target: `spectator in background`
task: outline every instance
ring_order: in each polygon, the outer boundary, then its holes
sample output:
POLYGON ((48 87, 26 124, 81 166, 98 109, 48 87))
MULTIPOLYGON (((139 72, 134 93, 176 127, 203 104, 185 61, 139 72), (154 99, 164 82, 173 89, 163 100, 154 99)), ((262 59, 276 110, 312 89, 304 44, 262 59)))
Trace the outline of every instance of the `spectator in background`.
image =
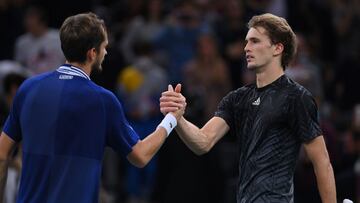
POLYGON ((322 80, 321 75, 321 70, 319 66, 312 61, 311 52, 310 48, 306 40, 302 34, 298 33, 297 34, 298 51, 296 54, 292 62, 289 67, 285 72, 289 77, 303 86, 308 90, 309 90, 316 100, 319 106, 322 100, 323 96, 322 80))
MULTIPOLYGON (((158 111, 159 105, 158 100, 168 81, 165 71, 153 61, 151 57, 152 49, 151 45, 146 41, 138 41, 135 45, 134 49, 136 54, 136 57, 133 64, 125 68, 120 72, 119 79, 119 87, 121 100, 123 101, 125 112, 129 122, 134 129, 139 135, 141 139, 146 138, 142 136, 149 135, 158 124, 162 117, 161 113, 158 111)), ((143 201, 148 201, 154 185, 156 168, 157 162, 155 157, 149 163, 143 170, 141 170, 127 163, 126 175, 125 178, 126 183, 127 203, 137 203, 143 201)))
POLYGON ((133 63, 137 57, 134 51, 134 46, 136 42, 142 41, 148 43, 152 42, 162 29, 164 25, 163 20, 164 13, 163 0, 148 0, 143 7, 143 11, 141 15, 134 17, 129 24, 126 32, 121 42, 121 49, 124 56, 125 61, 129 64, 133 63))
POLYGON ((24 13, 26 0, 0 0, 0 24, 3 30, 0 33, 0 42, 1 46, 0 51, 0 60, 7 59, 13 59, 14 49, 14 44, 17 37, 21 35, 24 31, 22 24, 24 13))
POLYGON ((209 31, 208 25, 203 24, 202 17, 198 8, 192 1, 186 0, 182 0, 176 4, 170 15, 170 20, 169 24, 164 29, 155 39, 154 44, 156 46, 157 50, 164 54, 167 60, 167 68, 169 75, 171 83, 175 83, 183 81, 182 74, 182 69, 187 62, 194 57, 195 53, 196 41, 200 35, 209 31))
MULTIPOLYGON (((3 79, 4 101, 1 100, 2 97, 0 97, 1 102, 0 110, 1 114, 0 119, 1 125, 6 121, 2 119, 6 117, 10 111, 11 106, 17 90, 26 78, 23 74, 14 72, 6 75, 3 79)), ((8 177, 5 192, 4 203, 14 203, 16 199, 21 169, 21 152, 19 147, 12 156, 10 160, 8 171, 8 177)), ((2 129, 2 126, 0 126, 0 129, 2 129)))
POLYGON ((15 49, 15 60, 19 62, 24 66, 30 70, 33 74, 37 74, 56 69, 59 66, 65 62, 65 59, 61 49, 59 34, 58 30, 50 29, 47 25, 47 16, 45 12, 42 8, 38 7, 29 7, 26 11, 25 15, 24 20, 25 27, 27 32, 16 40, 15 49))
POLYGON ((184 69, 184 86, 186 94, 191 101, 188 105, 197 104, 193 110, 190 105, 188 109, 189 116, 199 121, 195 123, 203 123, 212 117, 213 113, 221 99, 229 91, 231 87, 228 70, 225 62, 220 54, 214 37, 210 35, 203 35, 199 37, 197 44, 197 54, 191 61, 187 63, 184 69))
POLYGON ((354 91, 354 87, 358 87, 358 76, 360 73, 360 37, 359 39, 360 31, 360 5, 359 1, 350 0, 348 1, 335 0, 333 4, 333 10, 334 16, 333 21, 337 37, 337 43, 335 45, 339 49, 336 49, 336 65, 335 69, 336 81, 336 92, 336 101, 341 110, 351 112, 353 108, 360 100, 360 91, 354 91))
POLYGON ((243 85, 242 81, 242 77, 243 69, 246 69, 244 59, 245 54, 244 51, 244 40, 247 31, 246 26, 244 19, 244 14, 243 5, 240 1, 234 0, 230 0, 224 4, 224 13, 223 17, 218 20, 215 24, 215 32, 218 38, 219 42, 220 53, 223 53, 224 58, 229 66, 228 66, 232 84, 231 85, 235 88, 239 87, 243 85))
POLYGON ((2 81, 3 89, 3 97, 0 97, 0 102, 4 104, 1 108, 1 118, 5 118, 4 120, 2 119, 0 121, 1 125, 3 124, 5 120, 10 111, 11 106, 17 90, 22 83, 26 78, 23 74, 13 72, 5 75, 2 81))

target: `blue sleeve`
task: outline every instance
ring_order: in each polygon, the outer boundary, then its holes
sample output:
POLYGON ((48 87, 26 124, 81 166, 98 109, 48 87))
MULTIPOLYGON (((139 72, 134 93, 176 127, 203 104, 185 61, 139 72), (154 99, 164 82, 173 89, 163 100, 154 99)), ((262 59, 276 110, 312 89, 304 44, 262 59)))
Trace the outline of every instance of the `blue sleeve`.
POLYGON ((3 132, 4 132, 12 139, 16 142, 20 142, 22 138, 22 136, 20 124, 20 93, 20 89, 15 96, 10 112, 10 113, 6 120, 3 128, 3 132))
POLYGON ((111 92, 107 106, 107 135, 106 144, 116 151, 126 156, 132 151, 132 147, 139 141, 139 137, 132 127, 129 124, 125 117, 123 109, 120 103, 115 96, 111 92))

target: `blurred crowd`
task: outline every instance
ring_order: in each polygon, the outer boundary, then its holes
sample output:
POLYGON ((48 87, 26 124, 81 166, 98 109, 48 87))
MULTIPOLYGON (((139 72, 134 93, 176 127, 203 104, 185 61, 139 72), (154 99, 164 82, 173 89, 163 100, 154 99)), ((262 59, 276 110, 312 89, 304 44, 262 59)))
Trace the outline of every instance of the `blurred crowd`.
MULTIPOLYGON (((355 0, 180 0, 35 0, 0 0, 0 84, 0 129, 7 116, 16 90, 25 79, 34 75, 53 70, 65 62, 60 45, 58 30, 65 17, 82 12, 94 12, 104 19, 109 32, 109 45, 102 72, 94 72, 91 77, 94 82, 114 92, 122 103, 129 121, 141 137, 153 131, 162 118, 159 109, 159 98, 162 91, 166 90, 168 84, 182 83, 188 105, 185 116, 196 124, 201 125, 214 115, 219 100, 229 92, 253 81, 254 73, 247 71, 244 50, 244 41, 247 31, 247 22, 254 15, 268 12, 286 18, 297 35, 299 47, 295 59, 287 69, 286 74, 307 88, 315 97, 319 107, 321 125, 335 173, 339 201, 347 197, 360 203, 360 95, 358 79, 360 71, 360 1, 355 0)), ((208 154, 198 157, 190 151, 174 133, 147 167, 139 169, 133 167, 111 150, 107 151, 104 160, 100 202, 152 203, 226 203, 235 202, 237 176, 238 172, 236 138, 228 135, 208 154)), ((305 154, 301 153, 295 174, 295 203, 315 203, 320 202, 312 166, 305 154)), ((14 160, 9 172, 6 203, 14 203, 21 164, 21 146, 14 155, 14 160)))

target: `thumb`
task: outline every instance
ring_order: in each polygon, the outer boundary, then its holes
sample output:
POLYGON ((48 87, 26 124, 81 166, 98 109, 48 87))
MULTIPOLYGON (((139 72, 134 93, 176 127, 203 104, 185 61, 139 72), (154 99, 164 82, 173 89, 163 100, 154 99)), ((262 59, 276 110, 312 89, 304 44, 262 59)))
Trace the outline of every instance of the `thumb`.
POLYGON ((169 84, 168 87, 168 91, 174 91, 173 87, 171 87, 173 86, 169 84))
POLYGON ((175 88, 175 92, 180 93, 181 91, 181 86, 182 88, 181 84, 177 84, 175 88))

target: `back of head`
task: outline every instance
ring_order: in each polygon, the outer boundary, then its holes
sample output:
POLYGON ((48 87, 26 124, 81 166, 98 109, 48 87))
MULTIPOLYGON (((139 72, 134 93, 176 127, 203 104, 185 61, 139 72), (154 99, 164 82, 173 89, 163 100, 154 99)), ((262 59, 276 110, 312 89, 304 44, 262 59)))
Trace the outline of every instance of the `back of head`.
POLYGON ((101 43, 105 41, 107 37, 105 22, 93 13, 85 13, 83 14, 78 14, 67 18, 62 25, 60 29, 60 33, 61 47, 65 57, 67 61, 72 62, 85 63, 87 58, 87 51, 94 48, 99 52, 101 43))
POLYGON ((280 43, 284 45, 284 49, 281 60, 281 64, 284 69, 286 68, 295 55, 297 47, 296 36, 295 34, 285 19, 271 14, 267 13, 261 15, 253 16, 250 20, 248 24, 248 28, 252 28, 261 27, 265 29, 270 39, 272 44, 280 43))

